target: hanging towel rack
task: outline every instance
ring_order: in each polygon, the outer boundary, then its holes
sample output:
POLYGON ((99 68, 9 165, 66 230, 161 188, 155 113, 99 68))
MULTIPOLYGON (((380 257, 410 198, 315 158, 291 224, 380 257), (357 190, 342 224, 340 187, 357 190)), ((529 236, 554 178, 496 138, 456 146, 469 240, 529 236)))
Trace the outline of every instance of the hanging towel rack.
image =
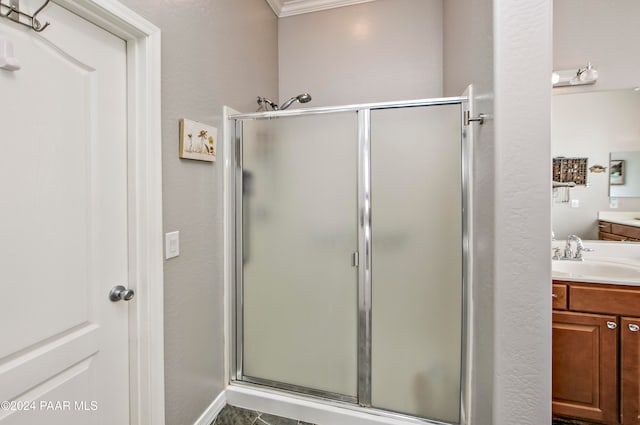
POLYGON ((51 0, 46 0, 44 4, 37 9, 36 12, 31 15, 19 10, 19 0, 9 0, 9 4, 5 4, 0 0, 0 16, 6 18, 10 19, 15 22, 28 27, 37 32, 41 32, 49 26, 50 22, 45 22, 44 26, 36 17, 47 7, 51 0), (29 22, 25 22, 26 19, 29 22), (4 12, 1 10, 5 9, 4 12))

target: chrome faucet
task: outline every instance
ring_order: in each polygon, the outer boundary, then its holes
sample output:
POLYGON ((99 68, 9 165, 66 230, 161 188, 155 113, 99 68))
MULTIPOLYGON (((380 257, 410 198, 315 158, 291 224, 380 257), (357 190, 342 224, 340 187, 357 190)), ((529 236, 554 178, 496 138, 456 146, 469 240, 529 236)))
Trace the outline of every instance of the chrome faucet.
POLYGON ((584 261, 583 253, 593 251, 593 249, 587 248, 584 247, 582 239, 576 235, 569 235, 567 238, 565 247, 564 252, 562 256, 560 256, 560 248, 554 248, 554 255, 552 259, 557 260, 584 261), (572 248, 572 242, 575 242, 576 247, 575 252, 572 248))
MULTIPOLYGON (((584 246, 581 238, 576 235, 570 235, 567 237, 564 254, 565 258, 572 259, 577 259, 579 253, 581 254, 582 250, 584 250, 584 246), (575 240, 576 246, 576 250, 575 257, 573 252, 571 242, 575 240)), ((582 258, 579 259, 582 260, 582 258)))

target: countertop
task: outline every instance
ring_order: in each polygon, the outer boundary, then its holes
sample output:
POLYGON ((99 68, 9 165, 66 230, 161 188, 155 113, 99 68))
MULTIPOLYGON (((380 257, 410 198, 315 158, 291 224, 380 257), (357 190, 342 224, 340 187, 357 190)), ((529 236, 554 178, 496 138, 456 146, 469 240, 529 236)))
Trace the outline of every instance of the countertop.
POLYGON ((640 227, 640 212, 629 212, 607 211, 600 211, 598 214, 598 219, 604 221, 625 225, 637 227, 640 227))
MULTIPOLYGON (((609 263, 617 263, 622 265, 640 268, 640 243, 585 240, 583 243, 586 248, 594 249, 593 251, 584 253, 585 262, 593 261, 597 262, 602 261, 609 263)), ((631 278, 615 278, 608 276, 602 276, 580 275, 571 273, 559 272, 554 270, 553 264, 557 262, 562 262, 568 260, 552 260, 552 280, 558 280, 617 285, 640 286, 640 271, 637 277, 631 278)), ((564 249, 566 240, 552 241, 552 248, 558 247, 564 249)))

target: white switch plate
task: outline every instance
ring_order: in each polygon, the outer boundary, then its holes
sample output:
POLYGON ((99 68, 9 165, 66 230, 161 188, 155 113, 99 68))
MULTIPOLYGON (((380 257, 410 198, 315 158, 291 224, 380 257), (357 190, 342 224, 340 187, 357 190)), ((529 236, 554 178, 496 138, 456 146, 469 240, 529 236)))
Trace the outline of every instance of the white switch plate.
POLYGON ((570 202, 571 209, 572 208, 579 208, 580 204, 579 200, 577 199, 572 199, 570 202))
POLYGON ((179 247, 179 231, 173 231, 175 232, 165 233, 165 259, 173 258, 179 256, 180 252, 179 247))
POLYGON ((618 199, 614 197, 611 197, 610 200, 609 207, 613 209, 614 208, 618 208, 618 199))
POLYGON ((21 68, 20 62, 18 60, 14 55, 13 48, 13 43, 6 38, 0 37, 0 69, 11 71, 15 71, 21 68))

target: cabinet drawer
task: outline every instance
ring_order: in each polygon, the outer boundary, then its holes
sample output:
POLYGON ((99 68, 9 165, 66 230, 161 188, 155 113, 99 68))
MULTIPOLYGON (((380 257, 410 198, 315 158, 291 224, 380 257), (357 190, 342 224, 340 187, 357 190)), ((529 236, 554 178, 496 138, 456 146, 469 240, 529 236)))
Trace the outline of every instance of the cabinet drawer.
POLYGON ((624 236, 600 231, 599 234, 599 240, 612 241, 625 241, 629 239, 627 236, 624 236))
POLYGON ((567 285, 561 284, 552 284, 552 308, 556 310, 566 310, 568 306, 568 299, 567 295, 568 291, 567 285))
POLYGON ((581 286, 572 286, 569 307, 572 310, 579 311, 620 315, 640 316, 640 291, 630 289, 589 287, 581 286))
POLYGON ((611 233, 611 222, 601 221, 599 223, 599 231, 602 232, 607 233, 611 233))
POLYGON ((618 234, 630 239, 640 239, 640 228, 632 226, 629 226, 612 223, 611 226, 611 233, 618 234))

